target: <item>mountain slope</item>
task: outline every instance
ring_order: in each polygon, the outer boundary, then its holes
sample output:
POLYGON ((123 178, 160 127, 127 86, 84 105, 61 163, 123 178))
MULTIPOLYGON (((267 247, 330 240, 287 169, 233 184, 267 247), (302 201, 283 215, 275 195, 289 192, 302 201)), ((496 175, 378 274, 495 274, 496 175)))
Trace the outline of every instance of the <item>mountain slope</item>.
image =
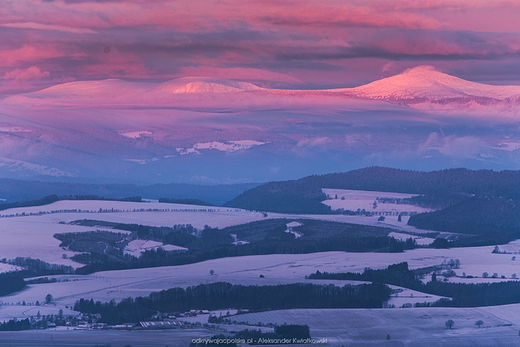
MULTIPOLYGON (((354 88, 344 88, 324 90, 287 90, 262 88, 250 83, 224 79, 195 77, 180 78, 161 83, 132 82, 115 79, 96 81, 82 81, 65 83, 34 92, 7 97, 3 102, 9 104, 35 103, 64 104, 90 105, 94 102, 107 105, 116 103, 132 105, 159 102, 174 105, 178 100, 174 95, 185 94, 201 95, 196 104, 201 106, 206 102, 214 101, 210 94, 226 94, 235 95, 253 91, 262 96, 261 103, 267 105, 271 104, 279 106, 280 97, 302 104, 308 103, 307 99, 300 96, 313 97, 313 104, 340 97, 343 103, 352 102, 356 99, 382 100, 408 104, 425 103, 456 103, 474 101, 481 105, 514 101, 520 99, 520 86, 496 86, 468 81, 437 71, 432 66, 421 66, 404 71, 403 73, 354 88)), ((248 97, 244 100, 240 99, 242 105, 254 105, 259 99, 248 97)), ((223 98, 222 103, 229 107, 230 100, 223 98)))
POLYGON ((415 102, 428 101, 433 102, 452 99, 471 99, 482 100, 491 99, 503 101, 507 99, 520 96, 520 86, 497 86, 489 85, 468 81, 437 71, 432 66, 421 66, 408 70, 398 75, 383 79, 355 88, 337 90, 355 96, 376 99, 381 99, 399 101, 417 101, 415 102))
POLYGON ((327 198, 321 189, 327 188, 378 191, 419 194, 448 198, 454 194, 485 196, 499 196, 510 199, 520 200, 520 171, 505 171, 497 172, 489 170, 448 169, 448 170, 425 172, 376 167, 371 167, 347 172, 316 176, 308 176, 298 180, 281 182, 271 182, 254 188, 243 193, 224 205, 254 210, 290 213, 331 213, 330 208, 320 203, 327 198))
POLYGON ((258 90, 262 90, 264 89, 250 83, 223 79, 209 78, 191 78, 180 78, 162 83, 151 91, 151 92, 179 94, 186 93, 228 93, 258 90))

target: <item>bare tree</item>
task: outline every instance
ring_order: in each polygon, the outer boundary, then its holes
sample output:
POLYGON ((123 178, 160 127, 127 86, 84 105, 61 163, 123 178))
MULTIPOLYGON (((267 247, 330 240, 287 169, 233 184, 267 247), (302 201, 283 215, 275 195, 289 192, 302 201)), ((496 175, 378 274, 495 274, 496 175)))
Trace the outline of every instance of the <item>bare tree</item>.
POLYGON ((475 324, 478 328, 482 328, 480 327, 485 323, 481 320, 479 320, 475 322, 475 324))
POLYGON ((450 319, 446 321, 445 324, 446 328, 451 329, 452 329, 453 325, 454 325, 454 321, 450 319))

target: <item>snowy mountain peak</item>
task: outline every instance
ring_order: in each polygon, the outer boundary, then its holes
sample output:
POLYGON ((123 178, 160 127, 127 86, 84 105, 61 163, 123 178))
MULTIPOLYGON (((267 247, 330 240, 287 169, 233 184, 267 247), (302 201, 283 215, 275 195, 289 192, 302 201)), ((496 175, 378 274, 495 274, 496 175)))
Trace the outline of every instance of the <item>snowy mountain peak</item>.
POLYGON ((222 79, 210 78, 181 78, 169 81, 161 84, 153 90, 176 94, 187 93, 223 93, 247 91, 260 90, 264 90, 262 88, 250 83, 222 79))
POLYGON ((346 90, 350 94, 360 97, 364 97, 374 99, 397 100, 434 101, 454 99, 488 99, 503 100, 520 95, 520 86, 495 86, 469 81, 440 72, 431 66, 419 66, 405 71, 401 74, 386 78, 358 87, 346 90))

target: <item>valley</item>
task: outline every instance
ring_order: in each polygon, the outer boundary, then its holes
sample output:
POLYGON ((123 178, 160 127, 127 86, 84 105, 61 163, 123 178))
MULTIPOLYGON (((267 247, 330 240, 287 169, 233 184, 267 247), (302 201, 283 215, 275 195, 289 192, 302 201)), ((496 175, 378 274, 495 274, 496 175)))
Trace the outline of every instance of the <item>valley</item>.
MULTIPOLYGON (((304 214, 256 211, 235 207, 208 206, 150 201, 78 200, 61 200, 44 205, 11 208, 0 211, 2 226, 2 253, 6 259, 29 257, 57 265, 67 265, 74 273, 51 272, 45 276, 25 277, 28 284, 24 290, 1 297, 0 321, 33 319, 37 316, 80 316, 72 308, 82 299, 104 302, 119 302, 128 298, 143 297, 174 288, 186 288, 224 284, 261 287, 296 284, 344 286, 369 284, 370 280, 308 279, 313 273, 362 273, 367 269, 382 270, 393 264, 406 263, 410 270, 420 271, 423 284, 432 281, 433 272, 437 272, 437 280, 447 285, 457 283, 471 285, 516 282, 520 273, 520 265, 516 260, 517 241, 495 246, 433 248, 431 243, 443 239, 450 243, 476 237, 467 234, 419 229, 408 224, 410 216, 436 210, 432 204, 444 204, 439 196, 431 201, 428 194, 398 193, 383 191, 323 188, 323 207, 332 206, 337 211, 327 214, 304 214), (190 254, 201 254, 212 249, 254 251, 253 247, 268 247, 270 240, 292 247, 311 242, 317 247, 325 247, 327 238, 346 238, 352 248, 358 238, 365 240, 375 236, 393 238, 412 247, 394 251, 324 251, 276 251, 272 254, 229 253, 200 260, 187 260, 190 254), (164 251, 167 261, 181 262, 173 266, 162 261, 156 264, 142 262, 135 268, 128 268, 124 255, 142 258, 159 255, 164 251), (106 271, 82 271, 96 261, 108 261, 106 271), (124 242, 108 254, 108 236, 124 242), (182 244, 170 243, 174 235, 182 244), (85 251, 98 256, 84 258, 85 251), (52 302, 46 303, 46 294, 52 295, 52 302), (431 208, 419 207, 429 203, 431 208), (110 265, 121 269, 110 270, 110 265)), ((520 324, 511 313, 518 304, 507 305, 512 309, 496 311, 493 306, 474 308, 450 307, 413 307, 432 304, 451 298, 390 284, 391 295, 381 309, 318 309, 298 308, 232 315, 225 319, 242 323, 235 325, 219 324, 222 329, 242 330, 259 324, 292 324, 309 325, 313 339, 327 339, 328 345, 339 346, 347 344, 378 345, 390 335, 389 343, 415 347, 419 343, 448 346, 472 342, 475 337, 485 344, 498 334, 509 344, 516 336, 514 332, 520 324), (455 321, 455 329, 446 329, 443 324, 448 319, 455 321), (478 330, 473 323, 481 318, 486 326, 478 330), (385 324, 373 323, 381 319, 394 323, 385 324), (418 324, 426 316, 430 325, 418 324)), ((221 312, 209 310, 209 316, 177 317, 177 321, 198 326, 208 324, 208 318, 221 312)), ((41 336, 48 336, 52 331, 66 339, 64 329, 79 329, 70 325, 45 330, 41 336)), ((90 331, 87 339, 109 338, 109 331, 90 331)), ((23 268, 0 262, 4 274, 23 268)), ((445 199, 468 200, 471 196, 451 197, 449 191, 445 191, 445 199)), ((184 336, 199 337, 195 330, 187 329, 184 336)), ((133 333, 118 332, 123 340, 133 333)))

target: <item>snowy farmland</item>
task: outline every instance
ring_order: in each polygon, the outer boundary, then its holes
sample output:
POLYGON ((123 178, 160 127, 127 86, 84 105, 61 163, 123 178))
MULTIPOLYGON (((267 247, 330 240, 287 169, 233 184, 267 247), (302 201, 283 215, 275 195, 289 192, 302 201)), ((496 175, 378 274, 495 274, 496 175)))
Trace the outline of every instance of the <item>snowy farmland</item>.
MULTIPOLYGON (((305 276, 317 271, 336 272, 362 272, 367 267, 374 269, 383 269, 389 265, 407 261, 411 269, 437 265, 452 259, 459 259, 461 263, 460 269, 454 269, 459 276, 464 272, 468 275, 479 276, 479 278, 467 279, 456 277, 450 278, 450 282, 462 281, 485 282, 510 280, 512 273, 520 273, 520 262, 512 261, 509 254, 492 254, 492 246, 483 247, 446 249, 420 249, 410 250, 403 253, 362 253, 328 252, 305 254, 259 255, 216 259, 188 265, 101 272, 86 276, 72 275, 52 276, 66 282, 30 285, 26 290, 3 298, 4 302, 15 303, 21 301, 32 302, 41 301, 49 292, 60 305, 70 305, 80 298, 86 298, 104 301, 147 295, 151 292, 174 287, 182 287, 219 282, 228 282, 236 284, 257 285, 271 285, 300 282, 345 284, 345 281, 306 280, 305 276), (507 279, 493 279, 480 277, 483 272, 487 272, 491 275, 496 272, 499 276, 504 275, 507 279), (210 275, 210 270, 214 270, 214 275, 210 275)), ((429 301, 409 296, 409 303, 429 301)), ((407 294, 403 293, 400 298, 405 298, 407 294)), ((403 302, 395 302, 400 306, 403 302)))
POLYGON ((3 263, 0 262, 0 273, 10 272, 14 271, 18 271, 23 269, 17 266, 12 265, 3 263))
POLYGON ((148 240, 141 240, 137 239, 137 240, 130 241, 123 251, 126 253, 138 257, 143 253, 148 250, 155 250, 161 248, 167 251, 185 251, 189 249, 183 247, 172 245, 166 245, 160 242, 148 240))
POLYGON ((520 304, 495 307, 469 308, 425 308, 403 309, 296 309, 244 314, 233 318, 241 321, 250 323, 305 324, 309 326, 312 338, 319 339, 326 338, 329 346, 421 346, 435 347, 456 346, 517 346, 519 342, 518 331, 520 324, 520 304), (446 329, 445 322, 451 318, 454 322, 453 329, 446 329), (480 329, 474 323, 480 319, 484 323, 480 329), (390 339, 386 341, 389 334, 390 339))
MULTIPOLYGON (((493 282, 510 280, 513 274, 520 274, 520 261, 511 254, 492 253, 494 246, 465 248, 408 250, 402 253, 363 253, 327 252, 308 254, 262 255, 216 259, 188 265, 101 272, 86 276, 74 275, 52 276, 61 282, 29 285, 27 289, 1 298, 3 305, 0 309, 0 321, 15 318, 25 318, 36 314, 38 310, 55 315, 61 308, 67 313, 76 300, 83 298, 106 301, 147 295, 152 292, 175 287, 184 287, 217 282, 251 285, 274 285, 300 282, 322 284, 330 283, 341 286, 348 283, 357 284, 362 282, 331 280, 306 280, 305 276, 317 271, 338 272, 363 272, 364 268, 383 269, 389 265, 407 261, 411 269, 437 265, 452 259, 460 259, 460 269, 454 269, 458 277, 464 273, 475 278, 450 277, 449 282, 493 282), (54 296, 56 305, 33 306, 36 301, 43 302, 46 294, 54 296), (484 271, 491 276, 496 273, 498 278, 482 278, 484 271)), ((0 256, 7 258, 26 256, 58 264, 81 266, 67 258, 74 254, 59 247, 60 241, 52 237, 56 233, 62 233, 113 229, 66 224, 75 220, 88 219, 158 226, 172 226, 176 224, 191 224, 200 230, 206 225, 218 228, 272 218, 287 218, 287 232, 294 232, 300 220, 307 218, 395 228, 390 235, 398 239, 415 238, 419 244, 429 244, 433 238, 416 236, 427 232, 406 225, 406 216, 399 222, 396 216, 387 216, 383 222, 376 217, 333 215, 293 215, 269 213, 267 217, 262 213, 237 209, 151 202, 79 201, 60 201, 49 205, 0 211, 0 256)), ((261 321, 270 322, 309 324, 314 338, 328 338, 330 346, 355 345, 377 345, 385 342, 386 334, 392 335, 389 344, 400 341, 405 345, 437 346, 462 345, 473 346, 478 341, 483 346, 490 345, 491 337, 502 336, 507 343, 517 338, 520 319, 516 311, 520 305, 507 305, 505 310, 490 308, 462 309, 445 309, 429 308, 365 310, 291 310, 262 313, 242 315, 252 323, 261 321), (455 329, 447 330, 443 324, 448 318, 455 321, 455 329), (485 327, 478 329, 473 325, 478 318, 485 322, 485 327)), ((404 289, 393 294, 388 304, 397 306, 438 300, 437 296, 404 289)), ((159 247, 160 243, 135 240, 128 244, 126 252, 137 255, 145 250, 159 247)), ((514 242, 500 247, 501 251, 515 252, 520 242, 514 242)), ((9 266, 0 263, 0 271, 9 271, 9 266)))
POLYGON ((434 240, 434 238, 425 237, 417 236, 412 236, 409 234, 400 233, 396 232, 392 232, 387 235, 390 237, 392 237, 398 240, 404 241, 410 238, 414 239, 417 245, 427 245, 431 244, 434 240))
POLYGON ((59 247, 61 242, 52 236, 56 233, 81 232, 100 230, 112 230, 101 227, 89 227, 66 224, 72 221, 84 219, 101 220, 111 222, 157 226, 172 226, 176 224, 190 224, 199 229, 203 229, 205 225, 221 228, 271 218, 299 219, 303 218, 324 220, 395 228, 405 233, 410 232, 414 233, 427 232, 407 225, 404 218, 402 222, 398 222, 395 216, 386 218, 384 222, 378 221, 376 217, 333 215, 294 215, 271 213, 266 218, 263 213, 231 208, 148 202, 92 201, 59 201, 48 205, 8 209, 0 212, 0 257, 11 259, 18 257, 29 257, 42 260, 50 263, 68 265, 76 267, 81 265, 68 259, 77 252, 65 251, 59 247))
POLYGON ((321 189, 327 196, 327 200, 321 202, 335 210, 342 209, 351 211, 364 210, 371 213, 401 213, 405 212, 410 213, 422 213, 432 211, 429 209, 413 205, 395 202, 401 199, 408 199, 419 194, 408 194, 388 192, 372 191, 337 189, 321 189), (377 200, 382 198, 382 201, 377 200))

